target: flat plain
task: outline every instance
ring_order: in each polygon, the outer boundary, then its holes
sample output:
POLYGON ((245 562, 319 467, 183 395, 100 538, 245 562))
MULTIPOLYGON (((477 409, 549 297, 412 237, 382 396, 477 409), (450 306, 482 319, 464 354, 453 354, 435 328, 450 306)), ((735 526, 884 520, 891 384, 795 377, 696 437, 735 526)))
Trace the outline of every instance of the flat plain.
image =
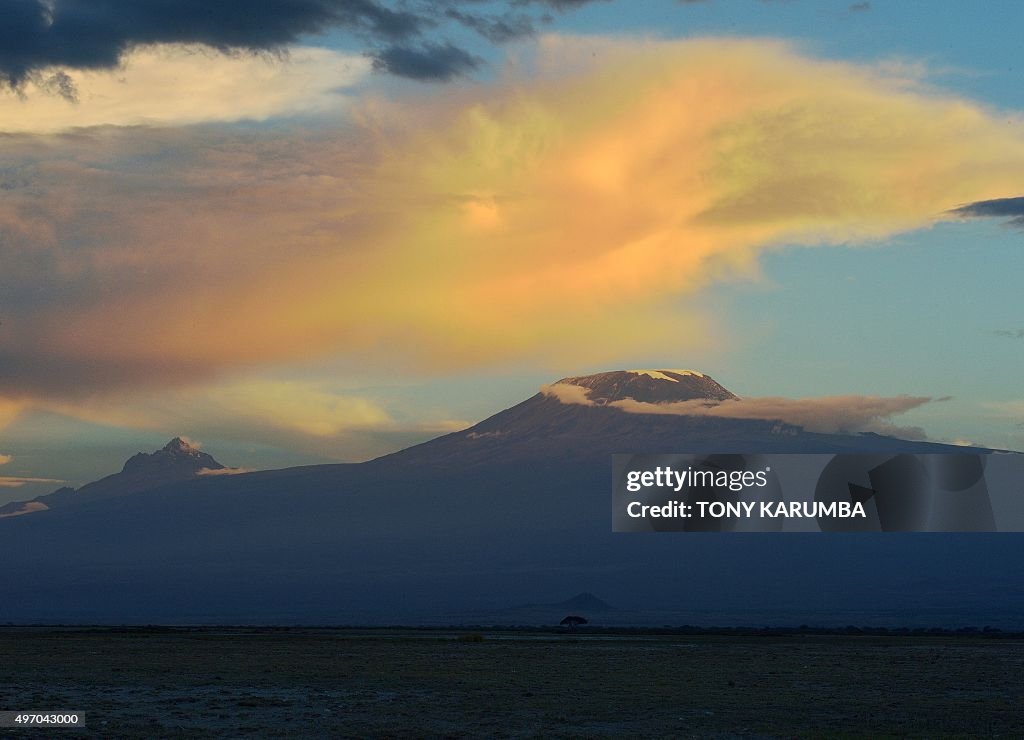
POLYGON ((327 737, 436 736, 559 737, 642 736, 759 737, 1022 736, 1024 726, 1024 640, 1013 637, 934 635, 744 635, 516 631, 193 628, 70 629, 0 628, 0 710, 78 709, 87 713, 87 730, 33 731, 31 736, 154 737, 327 737))

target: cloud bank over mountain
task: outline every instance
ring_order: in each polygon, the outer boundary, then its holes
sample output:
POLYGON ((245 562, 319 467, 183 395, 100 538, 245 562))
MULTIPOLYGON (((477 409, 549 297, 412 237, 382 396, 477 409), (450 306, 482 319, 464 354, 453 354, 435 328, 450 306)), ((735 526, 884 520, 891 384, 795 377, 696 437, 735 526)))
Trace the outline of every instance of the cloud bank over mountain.
POLYGON ((907 439, 924 439, 926 435, 919 427, 896 427, 888 422, 889 418, 912 410, 939 399, 910 396, 889 397, 850 395, 794 399, 778 397, 745 397, 711 401, 699 399, 662 403, 653 403, 627 398, 601 403, 591 399, 588 389, 572 384, 556 383, 543 386, 541 392, 566 404, 614 408, 630 414, 642 414, 709 417, 723 419, 750 419, 782 422, 803 428, 807 431, 829 434, 848 434, 862 432, 872 432, 896 436, 907 439))

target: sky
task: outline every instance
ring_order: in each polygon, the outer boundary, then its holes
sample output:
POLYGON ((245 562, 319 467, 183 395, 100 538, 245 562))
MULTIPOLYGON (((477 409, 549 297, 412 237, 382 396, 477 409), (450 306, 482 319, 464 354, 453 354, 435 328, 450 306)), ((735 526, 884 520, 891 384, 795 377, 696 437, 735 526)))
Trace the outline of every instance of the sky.
POLYGON ((707 373, 760 409, 801 400, 878 430, 1024 450, 1024 300, 1024 52, 1017 40, 1024 9, 1018 2, 767 0, 507 0, 295 0, 261 3, 0 0, 0 367, 0 504, 114 473, 128 456, 186 434, 227 465, 254 469, 366 459, 478 422, 562 377, 619 368, 692 368, 707 373))

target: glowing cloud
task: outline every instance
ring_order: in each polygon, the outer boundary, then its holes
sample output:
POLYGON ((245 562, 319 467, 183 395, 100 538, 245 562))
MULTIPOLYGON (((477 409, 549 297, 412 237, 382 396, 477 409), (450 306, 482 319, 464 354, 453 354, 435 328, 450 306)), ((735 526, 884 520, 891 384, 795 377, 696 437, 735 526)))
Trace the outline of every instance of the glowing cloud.
POLYGON ((57 479, 26 477, 18 477, 0 476, 0 488, 18 488, 27 484, 40 483, 61 483, 65 481, 57 479))
POLYGON ((212 476, 228 476, 237 475, 253 472, 253 469, 247 468, 230 468, 226 467, 217 469, 205 468, 196 471, 196 475, 205 477, 212 476))
POLYGON ((331 437, 346 429, 379 427, 393 423, 387 413, 375 403, 363 398, 336 394, 295 382, 249 381, 228 386, 223 393, 217 394, 217 403, 223 408, 230 408, 234 413, 248 415, 254 424, 274 424, 312 436, 331 437))
MULTIPOLYGON (((366 460, 441 434, 466 428, 471 422, 459 420, 434 420, 428 423, 408 418, 399 407, 395 417, 384 404, 353 392, 336 391, 322 381, 292 381, 252 378, 241 378, 191 386, 163 388, 160 392, 137 390, 64 401, 37 400, 36 407, 51 414, 107 426, 144 430, 159 436, 181 436, 193 446, 199 445, 180 433, 183 429, 199 435, 266 445, 340 461, 366 460)), ((228 476, 232 472, 208 473, 228 476)))
MULTIPOLYGON (((27 406, 27 402, 7 399, 0 395, 0 431, 2 430, 18 417, 27 406)), ((2 393, 2 388, 0 388, 0 394, 2 393)))
MULTIPOLYGON (((24 504, 21 509, 11 513, 5 514, 0 514, 0 518, 9 518, 28 514, 40 511, 44 511, 50 509, 47 505, 41 502, 33 501, 29 501, 24 504)), ((5 487, 3 484, 3 479, 0 479, 0 487, 5 487)), ((5 486, 8 487, 18 487, 16 486, 5 486)))
POLYGON ((297 48, 286 56, 241 54, 227 55, 198 46, 168 45, 140 47, 125 57, 120 68, 113 70, 80 70, 53 68, 38 76, 18 91, 0 89, 0 132, 52 133, 80 127, 107 125, 172 125, 245 120, 263 120, 277 116, 290 116, 336 110, 348 101, 341 91, 354 84, 370 71, 370 62, 363 57, 317 48, 297 48), (45 81, 57 78, 65 82, 63 89, 56 89, 45 81))
MULTIPOLYGON (((185 427, 212 430, 260 428, 317 437, 333 437, 346 430, 386 429, 395 423, 384 409, 369 399, 331 392, 313 383, 251 379, 217 383, 207 386, 167 390, 161 394, 123 394, 117 399, 86 400, 46 406, 50 411, 93 422, 163 431, 167 432, 185 427)), ((182 435, 178 435, 194 447, 202 446, 182 435)))
MULTIPOLYGON (((948 218, 956 206, 1024 193, 1024 139, 1019 118, 929 90, 883 68, 811 59, 777 42, 718 39, 672 42, 588 40, 551 37, 541 40, 529 80, 512 73, 498 85, 470 87, 431 101, 364 101, 355 113, 358 125, 333 132, 257 133, 98 131, 50 139, 15 137, 10 146, 22 158, 8 171, 0 214, 0 292, 7 302, 0 330, 0 393, 10 409, 47 399, 102 403, 101 393, 208 381, 221 374, 334 356, 378 367, 451 369, 514 361, 583 366, 650 351, 670 337, 675 348, 710 341, 706 318, 679 300, 717 281, 756 276, 758 255, 771 248, 872 241, 948 218)), ((330 435, 353 419, 384 421, 372 409, 269 389, 249 389, 253 422, 270 418, 310 435, 330 435)), ((203 120, 231 113, 232 101, 203 120)), ((25 129, 37 119, 22 113, 25 129)))

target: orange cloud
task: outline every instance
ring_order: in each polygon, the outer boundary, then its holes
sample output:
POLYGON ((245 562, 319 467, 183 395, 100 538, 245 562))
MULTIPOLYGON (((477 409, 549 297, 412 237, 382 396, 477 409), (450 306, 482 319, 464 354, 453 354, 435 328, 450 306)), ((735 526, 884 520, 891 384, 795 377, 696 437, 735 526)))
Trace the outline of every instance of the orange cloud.
MULTIPOLYGON (((434 101, 363 101, 354 123, 338 130, 226 135, 212 131, 97 130, 44 140, 26 136, 12 140, 24 159, 0 213, 0 226, 16 236, 0 247, 0 290, 10 298, 0 330, 0 391, 10 409, 41 398, 86 399, 111 390, 206 381, 240 370, 342 357, 390 368, 464 368, 514 360, 593 364, 658 347, 669 337, 676 348, 711 340, 696 309, 679 309, 679 299, 720 280, 756 275, 758 255, 779 247, 871 241, 934 223, 959 204, 1017 194, 1024 189, 1024 138, 1017 118, 921 87, 883 68, 831 62, 805 56, 778 42, 719 39, 672 42, 547 38, 538 43, 536 76, 510 75, 495 86, 476 86, 434 101)), ((335 415, 311 401, 293 427, 309 434, 331 433, 335 415)), ((283 400, 253 414, 285 414, 283 400)))
POLYGON ((0 488, 18 488, 27 484, 40 483, 63 483, 63 480, 46 478, 22 477, 0 476, 0 488))
MULTIPOLYGON (((26 407, 28 405, 26 401, 19 401, 6 399, 0 394, 0 430, 2 430, 17 418, 26 407)), ((11 458, 5 458, 1 464, 9 462, 11 458)))
POLYGON ((200 469, 195 473, 199 476, 207 477, 212 476, 227 476, 244 474, 254 472, 254 470, 249 468, 234 468, 226 467, 217 469, 205 468, 200 469))
MULTIPOLYGON (((5 514, 0 514, 0 518, 9 518, 28 514, 40 511, 44 511, 50 509, 47 505, 41 502, 33 501, 29 501, 24 504, 21 509, 11 513, 5 514)), ((0 487, 18 487, 16 486, 3 486, 3 479, 0 479, 0 487)))

